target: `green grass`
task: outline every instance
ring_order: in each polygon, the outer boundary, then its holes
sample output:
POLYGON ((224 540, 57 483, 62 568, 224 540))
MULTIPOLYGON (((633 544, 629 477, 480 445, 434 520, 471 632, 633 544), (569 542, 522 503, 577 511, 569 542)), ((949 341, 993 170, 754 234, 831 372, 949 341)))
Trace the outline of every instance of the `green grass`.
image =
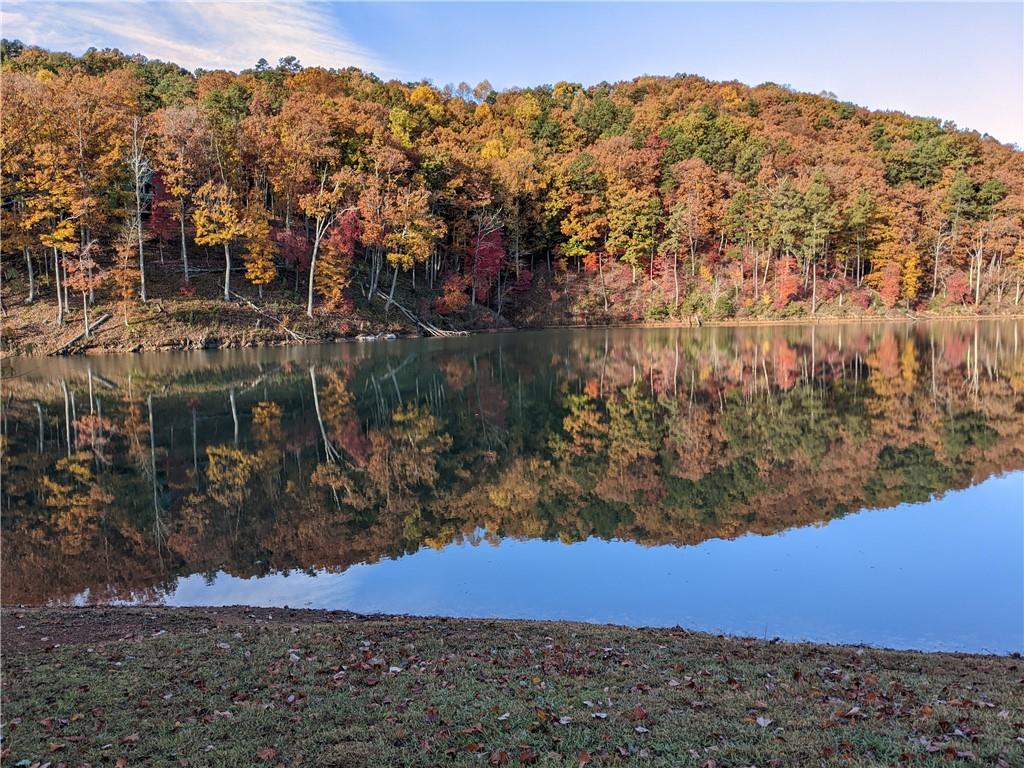
POLYGON ((1017 658, 913 653, 730 639, 670 630, 643 630, 562 623, 362 617, 281 610, 51 609, 19 611, 4 609, 3 764, 21 761, 100 765, 278 766, 595 765, 701 766, 1024 765, 1024 668, 1017 658))

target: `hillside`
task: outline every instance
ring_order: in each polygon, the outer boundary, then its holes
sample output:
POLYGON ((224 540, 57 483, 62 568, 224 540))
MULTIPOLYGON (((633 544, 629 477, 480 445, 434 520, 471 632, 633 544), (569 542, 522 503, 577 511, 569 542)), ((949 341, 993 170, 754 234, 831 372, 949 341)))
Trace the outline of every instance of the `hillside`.
POLYGON ((568 83, 516 90, 384 81, 362 71, 304 68, 293 59, 240 72, 196 72, 115 51, 91 51, 78 58, 5 41, 2 48, 3 290, 7 347, 23 352, 50 351, 108 312, 112 317, 84 344, 105 348, 242 345, 418 329, 388 298, 441 328, 712 319, 1017 312, 1024 287, 1024 158, 1019 150, 937 120, 870 110, 771 84, 753 87, 681 75, 590 86, 568 83))

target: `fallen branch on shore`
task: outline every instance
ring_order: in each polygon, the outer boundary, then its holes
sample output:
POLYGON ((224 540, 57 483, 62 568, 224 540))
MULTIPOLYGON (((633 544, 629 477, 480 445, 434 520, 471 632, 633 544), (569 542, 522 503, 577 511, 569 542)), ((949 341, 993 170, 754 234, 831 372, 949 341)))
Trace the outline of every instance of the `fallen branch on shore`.
POLYGON ((291 329, 280 319, 263 309, 259 307, 251 301, 240 294, 230 291, 230 294, 244 303, 255 312, 275 323, 295 340, 308 341, 312 340, 311 337, 301 334, 291 329))
POLYGON ((111 318, 110 314, 106 313, 90 324, 87 331, 83 331, 60 347, 47 354, 50 356, 57 356, 62 354, 72 346, 86 336, 91 335, 94 331, 111 318))
POLYGON ((377 290, 376 294, 390 304, 395 306, 412 322, 421 328, 429 335, 437 337, 446 337, 468 335, 468 331, 451 331, 442 329, 421 319, 397 301, 390 297, 381 290, 377 290))

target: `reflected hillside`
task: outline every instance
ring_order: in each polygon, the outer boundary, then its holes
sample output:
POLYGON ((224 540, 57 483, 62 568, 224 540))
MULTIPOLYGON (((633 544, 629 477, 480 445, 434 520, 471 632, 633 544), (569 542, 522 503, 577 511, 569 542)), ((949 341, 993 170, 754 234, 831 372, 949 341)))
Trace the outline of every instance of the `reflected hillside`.
POLYGON ((1024 465, 1024 326, 1018 322, 955 324, 536 332, 442 340, 74 360, 17 361, 5 374, 3 425, 3 599, 6 604, 73 600, 159 599, 179 576, 223 570, 240 577, 289 570, 335 569, 481 536, 558 539, 621 538, 647 544, 685 544, 820 523, 849 512, 921 501, 1024 465))

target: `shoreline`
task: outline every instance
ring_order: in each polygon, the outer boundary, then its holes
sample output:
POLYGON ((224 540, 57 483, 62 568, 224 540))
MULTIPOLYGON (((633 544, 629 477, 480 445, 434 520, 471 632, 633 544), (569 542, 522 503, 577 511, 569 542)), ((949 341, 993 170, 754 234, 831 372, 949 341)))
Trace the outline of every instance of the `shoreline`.
MULTIPOLYGON (((479 617, 463 617, 440 614, 363 613, 341 609, 236 604, 212 606, 174 606, 158 604, 120 605, 98 605, 72 606, 0 605, 0 614, 5 625, 9 623, 11 615, 22 614, 28 617, 53 614, 73 616, 88 629, 92 617, 102 618, 110 614, 130 615, 140 613, 173 618, 177 616, 206 619, 215 623, 231 625, 245 622, 253 616, 259 616, 254 622, 270 625, 314 624, 344 622, 385 622, 396 626, 426 623, 442 623, 458 629, 470 631, 482 625, 501 625, 529 627, 562 626, 581 633, 607 631, 631 632, 647 636, 683 636, 727 643, 756 644, 783 647, 794 651, 803 650, 870 651, 874 653, 982 659, 1023 659, 1024 651, 996 652, 894 648, 866 643, 850 643, 784 639, 779 637, 758 637, 689 629, 678 625, 672 626, 633 625, 610 622, 593 622, 571 619, 513 618, 499 616, 479 617)), ((31 648, 33 638, 29 636, 15 640, 19 651, 53 650, 52 644, 31 648)), ((88 639, 75 634, 73 644, 83 644, 88 639)), ((8 642, 0 637, 6 651, 8 642)))
MULTIPOLYGON (((110 354, 135 354, 182 351, 214 351, 219 350, 305 346, 321 344, 362 343, 399 339, 428 338, 426 334, 408 331, 382 330, 376 333, 346 334, 329 333, 305 338, 297 338, 284 334, 276 335, 256 332, 258 328, 234 329, 223 337, 206 337, 204 329, 192 328, 193 333, 200 334, 197 339, 177 336, 150 344, 144 342, 128 345, 118 343, 116 339, 103 339, 103 329, 98 330, 88 347, 74 347, 58 354, 53 351, 32 348, 28 352, 7 347, 0 349, 0 359, 90 356, 110 354)), ((477 328, 460 330, 459 335, 478 335, 549 330, 639 329, 662 329, 736 328, 786 326, 866 325, 887 323, 978 322, 1024 320, 1024 311, 1011 313, 953 314, 827 316, 780 318, 728 318, 695 322, 681 321, 539 324, 498 328, 477 328)))
POLYGON ((673 628, 647 629, 550 621, 364 615, 307 609, 122 607, 68 608, 3 608, 5 759, 100 764, 409 766, 462 765, 683 765, 720 768, 753 765, 948 765, 951 759, 1008 767, 1024 761, 1024 696, 1021 657, 909 651, 715 636, 673 628))

